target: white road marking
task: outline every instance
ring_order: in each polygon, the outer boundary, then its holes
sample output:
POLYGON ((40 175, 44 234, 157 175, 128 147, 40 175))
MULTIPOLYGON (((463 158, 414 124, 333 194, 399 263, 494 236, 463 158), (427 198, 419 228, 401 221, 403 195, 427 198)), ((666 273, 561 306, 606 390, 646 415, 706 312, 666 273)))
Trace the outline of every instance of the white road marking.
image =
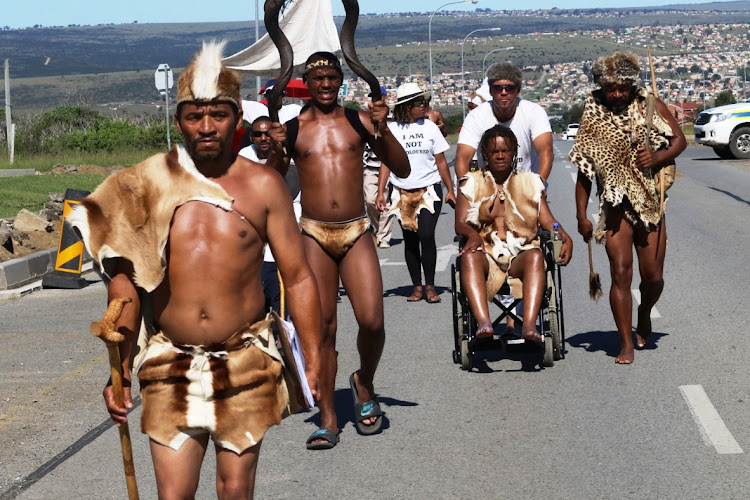
MULTIPOLYGON (((639 290, 637 289, 632 289, 631 292, 633 296, 640 306, 641 302, 641 295, 639 290)), ((650 317, 651 319, 660 318, 661 316, 655 306, 651 310, 650 317)))
POLYGON ((445 271, 451 260, 452 256, 459 254, 457 245, 452 244, 448 244, 441 247, 437 248, 436 272, 440 272, 445 271))
POLYGON ((570 175, 572 179, 574 184, 576 183, 577 179, 577 173, 575 173, 571 172, 570 175))
POLYGON ((706 446, 714 446, 718 454, 738 454, 744 452, 733 436, 712 404, 701 385, 684 385, 679 388, 697 425, 706 446))
POLYGON ((406 265, 406 263, 404 262, 389 262, 389 259, 385 258, 387 259, 379 259, 380 266, 393 266, 406 265))

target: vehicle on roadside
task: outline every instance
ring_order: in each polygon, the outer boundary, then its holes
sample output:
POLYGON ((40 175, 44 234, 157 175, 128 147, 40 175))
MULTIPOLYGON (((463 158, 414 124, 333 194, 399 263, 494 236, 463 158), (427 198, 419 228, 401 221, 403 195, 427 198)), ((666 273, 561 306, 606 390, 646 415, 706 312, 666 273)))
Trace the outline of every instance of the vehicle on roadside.
POLYGON ((567 127, 565 131, 563 132, 562 137, 565 140, 571 140, 575 138, 577 134, 579 128, 579 124, 577 123, 572 123, 567 126, 567 127))
POLYGON ((743 102, 709 109, 700 113, 695 121, 694 130, 695 141, 699 144, 712 147, 715 153, 723 159, 750 159, 750 102, 743 102))

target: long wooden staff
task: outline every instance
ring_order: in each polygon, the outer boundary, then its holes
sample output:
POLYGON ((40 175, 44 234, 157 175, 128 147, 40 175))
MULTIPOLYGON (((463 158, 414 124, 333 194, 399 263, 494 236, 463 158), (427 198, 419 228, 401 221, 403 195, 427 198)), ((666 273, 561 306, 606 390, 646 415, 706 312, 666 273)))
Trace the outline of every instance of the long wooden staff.
MULTIPOLYGON (((359 15, 359 6, 357 0, 342 0, 345 10, 346 15, 340 35, 340 42, 343 54, 348 66, 352 69, 352 71, 367 82, 370 88, 372 101, 379 101, 382 97, 379 83, 376 77, 360 62, 356 53, 354 42, 354 37, 359 15)), ((374 136, 375 138, 379 137, 378 129, 376 124, 374 136)))
MULTIPOLYGON (((124 395, 122 381, 122 368, 118 346, 124 339, 124 335, 115 330, 115 323, 120 316, 124 305, 132 301, 130 297, 114 298, 110 303, 101 321, 91 323, 90 333, 103 340, 108 349, 111 379, 115 403, 120 407, 124 407, 124 395)), ((120 441, 129 500, 138 500, 139 496, 136 481, 129 429, 127 421, 119 426, 120 441)))
MULTIPOLYGON (((647 127, 646 146, 648 149, 650 142, 650 134, 653 122, 653 115, 655 111, 657 90, 656 91, 655 71, 650 48, 649 46, 648 51, 648 59, 650 68, 651 82, 652 83, 649 97, 647 101, 647 127)), ((660 184, 659 188, 660 194, 660 217, 662 216, 664 209, 664 197, 665 175, 663 167, 659 172, 659 180, 660 184)))

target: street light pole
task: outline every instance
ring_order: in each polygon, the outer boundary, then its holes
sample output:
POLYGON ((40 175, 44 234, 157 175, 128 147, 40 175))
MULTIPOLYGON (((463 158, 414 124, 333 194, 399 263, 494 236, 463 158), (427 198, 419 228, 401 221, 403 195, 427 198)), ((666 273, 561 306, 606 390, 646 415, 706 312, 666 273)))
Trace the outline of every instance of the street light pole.
POLYGON ((465 92, 465 82, 464 59, 464 47, 465 43, 469 36, 477 32, 484 31, 500 31, 502 28, 497 27, 495 28, 482 28, 474 30, 467 34, 465 38, 463 39, 461 49, 461 65, 462 89, 461 93, 462 109, 462 113, 464 119, 466 115, 465 92))
POLYGON ((482 73, 485 77, 486 75, 485 68, 485 64, 487 57, 491 54, 495 52, 514 49, 514 46, 509 46, 511 47, 507 47, 499 48, 489 51, 485 56, 482 63, 482 73))
MULTIPOLYGON (((259 7, 258 0, 255 0, 255 42, 259 41, 259 7)), ((257 101, 261 100, 260 92, 261 86, 261 79, 260 75, 256 75, 256 87, 257 91, 256 96, 257 101)))
MULTIPOLYGON (((430 15, 428 25, 428 41, 429 59, 430 81, 430 92, 434 97, 433 72, 432 56, 431 47, 431 24, 433 16, 440 10, 444 7, 454 4, 466 3, 470 3, 474 4, 478 3, 478 0, 460 0, 446 3, 437 8, 434 12, 430 15)), ((257 0, 256 1, 256 7, 257 5, 257 0)))

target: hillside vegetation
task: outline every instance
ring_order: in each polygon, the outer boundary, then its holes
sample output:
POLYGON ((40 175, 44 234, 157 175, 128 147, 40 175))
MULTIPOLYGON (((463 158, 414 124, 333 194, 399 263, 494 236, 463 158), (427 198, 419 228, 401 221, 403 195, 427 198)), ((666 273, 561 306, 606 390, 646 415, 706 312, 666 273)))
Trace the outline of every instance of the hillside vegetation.
MULTIPOLYGON (((139 103, 158 104, 159 97, 154 87, 153 72, 158 65, 166 62, 175 70, 185 66, 203 40, 219 38, 228 40, 227 54, 244 49, 254 41, 254 22, 99 25, 95 26, 43 27, 15 30, 0 30, 0 59, 9 58, 11 62, 12 93, 15 109, 43 109, 55 106, 107 104, 113 109, 120 103, 139 103)), ((499 34, 507 39, 513 34, 571 32, 577 30, 618 29, 633 26, 722 23, 750 23, 750 1, 690 5, 667 8, 519 11, 502 11, 467 13, 440 12, 432 21, 433 67, 435 73, 460 71, 461 42, 466 34, 481 28, 501 28, 499 34)), ((428 73, 427 44, 428 15, 420 13, 387 16, 362 15, 356 37, 357 50, 363 62, 377 74, 403 74, 428 73)), ((508 52, 508 57, 520 65, 535 65, 582 60, 591 57, 592 51, 611 52, 611 47, 593 44, 584 40, 564 44, 550 43, 542 37, 536 45, 529 43, 508 52)), ((465 58, 476 66, 487 51, 503 45, 498 37, 481 37, 477 44, 467 43, 465 58)), ((247 78, 242 90, 248 93, 255 93, 255 78, 247 78)), ((343 17, 334 19, 340 28, 343 17)))

